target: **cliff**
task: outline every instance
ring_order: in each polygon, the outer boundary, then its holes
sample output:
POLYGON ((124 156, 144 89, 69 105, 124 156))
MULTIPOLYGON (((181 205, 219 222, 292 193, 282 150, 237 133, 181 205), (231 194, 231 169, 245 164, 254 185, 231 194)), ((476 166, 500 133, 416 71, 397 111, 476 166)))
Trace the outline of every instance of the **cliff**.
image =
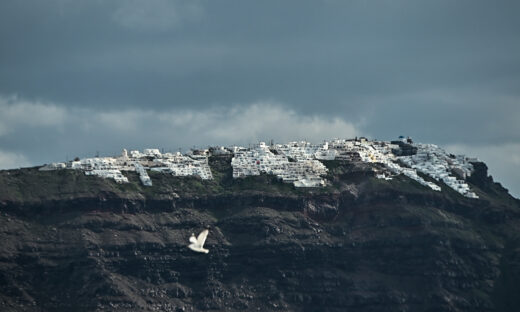
POLYGON ((129 174, 130 183, 124 184, 70 170, 40 172, 36 168, 0 171, 0 306, 2 311, 379 311, 520 311, 520 202, 488 176, 486 164, 474 163, 475 172, 467 181, 480 199, 466 198, 440 183, 443 192, 435 192, 403 176, 387 181, 375 178, 369 164, 355 164, 339 161, 326 161, 329 185, 323 188, 299 189, 268 175, 232 180, 229 157, 210 157, 214 180, 203 180, 193 177, 175 177, 161 173, 150 173, 154 187, 141 186, 138 176, 129 174), (194 253, 187 248, 188 237, 206 228, 211 229, 206 244, 210 254, 194 253))

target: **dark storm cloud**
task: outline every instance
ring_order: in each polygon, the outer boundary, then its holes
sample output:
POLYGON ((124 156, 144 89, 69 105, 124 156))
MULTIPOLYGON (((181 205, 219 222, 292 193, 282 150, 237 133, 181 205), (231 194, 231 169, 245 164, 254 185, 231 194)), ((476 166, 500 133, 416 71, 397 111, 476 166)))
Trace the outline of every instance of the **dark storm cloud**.
POLYGON ((413 92, 417 90, 496 84, 495 89, 507 88, 506 84, 518 73, 517 55, 520 51, 515 30, 519 27, 513 7, 493 3, 487 6, 471 1, 417 3, 412 1, 330 1, 321 3, 305 1, 248 1, 232 2, 220 1, 192 2, 199 7, 188 10, 181 5, 189 1, 56 1, 2 2, 2 60, 1 91, 5 94, 17 93, 80 105, 150 105, 161 108, 172 106, 205 106, 215 103, 239 102, 269 96, 297 105, 305 112, 315 111, 318 103, 324 102, 336 109, 351 108, 356 97, 413 92), (134 12, 145 9, 149 10, 140 16, 134 12), (134 17, 123 17, 133 12, 134 17))
MULTIPOLYGON (((273 102, 277 110, 293 114, 292 123, 316 119, 315 125, 341 117, 341 128, 350 133, 359 132, 382 139, 409 134, 422 141, 471 147, 504 145, 504 153, 520 142, 520 21, 520 3, 516 1, 248 1, 115 0, 79 1, 66 0, 32 1, 5 0, 0 3, 0 95, 4 100, 17 94, 23 102, 49 104, 71 118, 88 118, 104 112, 149 113, 153 115, 199 113, 218 110, 227 112, 242 106, 245 112, 259 101, 273 102)), ((0 150, 9 151, 12 159, 26 154, 27 162, 38 162, 37 150, 43 149, 41 142, 49 141, 48 158, 63 154, 66 145, 91 150, 126 142, 123 134, 108 139, 105 133, 78 131, 84 145, 69 144, 73 141, 71 123, 31 126, 8 125, 16 131, 1 135, 4 119, 0 119, 0 150), (53 140, 58 135, 69 139, 53 140)), ((193 144, 203 144, 216 137, 193 130, 199 136, 193 144)), ((151 119, 144 118, 139 124, 143 130, 153 128, 151 119)), ((12 101, 9 105, 11 113, 20 107, 12 101)), ((150 139, 140 134, 138 146, 150 139)), ((265 111, 271 112, 274 105, 268 104, 265 111)))

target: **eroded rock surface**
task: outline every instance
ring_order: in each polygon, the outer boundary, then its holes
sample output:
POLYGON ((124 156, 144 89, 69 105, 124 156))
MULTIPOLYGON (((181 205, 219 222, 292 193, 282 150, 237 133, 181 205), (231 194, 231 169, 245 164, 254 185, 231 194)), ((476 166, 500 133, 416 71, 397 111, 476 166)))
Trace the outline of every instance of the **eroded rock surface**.
POLYGON ((404 177, 391 182, 374 179, 369 168, 343 163, 330 163, 329 187, 322 189, 299 190, 266 175, 237 181, 230 179, 229 159, 212 159, 215 182, 155 175, 153 188, 142 188, 136 175, 129 185, 118 185, 109 181, 68 172, 39 172, 35 169, 0 172, 0 311, 362 311, 520 311, 520 242, 519 237, 520 203, 487 176, 485 165, 477 167, 476 175, 468 180, 481 198, 469 199, 447 189, 442 192, 434 192, 404 177), (187 248, 188 238, 204 228, 211 229, 206 244, 210 254, 193 253, 187 248))

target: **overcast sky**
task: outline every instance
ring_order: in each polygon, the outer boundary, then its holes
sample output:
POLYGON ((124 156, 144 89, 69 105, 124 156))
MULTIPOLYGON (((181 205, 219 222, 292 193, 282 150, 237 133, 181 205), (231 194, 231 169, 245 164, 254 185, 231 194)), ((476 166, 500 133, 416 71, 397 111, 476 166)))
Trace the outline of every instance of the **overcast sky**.
POLYGON ((1 0, 0 5, 0 169, 34 165, 80 157, 115 154, 123 148, 134 149, 157 147, 167 150, 212 144, 245 144, 272 139, 279 141, 306 139, 317 142, 329 138, 362 135, 378 139, 390 139, 407 134, 419 142, 438 144, 453 152, 466 153, 486 161, 493 176, 518 197, 520 193, 520 1, 386 0, 271 1, 89 0, 1 0))

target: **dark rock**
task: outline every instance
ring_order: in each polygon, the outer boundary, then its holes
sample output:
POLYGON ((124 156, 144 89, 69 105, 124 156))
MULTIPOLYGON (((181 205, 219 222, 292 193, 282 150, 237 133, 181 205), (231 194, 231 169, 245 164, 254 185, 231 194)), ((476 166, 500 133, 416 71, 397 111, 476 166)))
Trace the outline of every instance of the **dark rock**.
POLYGON ((478 165, 469 181, 479 194, 480 200, 467 199, 453 192, 433 192, 403 177, 398 177, 390 183, 372 178, 370 167, 341 163, 329 163, 331 184, 323 189, 296 189, 267 176, 237 181, 230 179, 228 158, 211 159, 217 165, 216 180, 211 182, 155 175, 154 187, 142 189, 134 176, 131 185, 116 185, 109 181, 62 172, 40 173, 28 170, 0 172, 0 311, 342 311, 520 311, 520 246, 519 241, 520 203, 487 176, 485 165, 478 165), (206 246, 210 254, 195 254, 186 247, 190 235, 207 227, 211 229, 206 246))

